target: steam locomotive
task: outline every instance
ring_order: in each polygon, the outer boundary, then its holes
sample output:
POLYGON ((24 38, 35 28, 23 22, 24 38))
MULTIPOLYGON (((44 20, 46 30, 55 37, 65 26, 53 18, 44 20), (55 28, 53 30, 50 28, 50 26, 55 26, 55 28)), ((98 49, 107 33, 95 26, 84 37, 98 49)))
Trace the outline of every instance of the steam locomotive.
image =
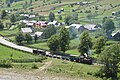
POLYGON ((42 50, 34 49, 33 52, 33 54, 46 56, 50 57, 55 58, 66 60, 68 60, 74 62, 83 63, 88 64, 92 64, 93 62, 93 58, 92 57, 88 57, 87 55, 87 57, 83 55, 82 55, 78 57, 79 56, 74 56, 69 54, 65 54, 60 52, 51 52, 42 50))

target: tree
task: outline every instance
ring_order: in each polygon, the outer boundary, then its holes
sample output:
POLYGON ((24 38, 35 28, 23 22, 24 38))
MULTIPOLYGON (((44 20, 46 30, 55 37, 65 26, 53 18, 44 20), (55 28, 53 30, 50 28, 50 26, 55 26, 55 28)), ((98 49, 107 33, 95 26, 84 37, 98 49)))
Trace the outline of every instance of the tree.
POLYGON ((34 38, 35 43, 36 43, 38 39, 37 35, 35 35, 34 38))
POLYGON ((59 5, 61 2, 62 4, 62 0, 58 0, 59 5))
POLYGON ((19 31, 22 29, 20 28, 25 28, 26 26, 26 24, 22 22, 23 23, 18 24, 19 31))
POLYGON ((65 24, 70 25, 70 20, 73 18, 69 15, 65 17, 65 24))
POLYGON ((108 17, 104 17, 102 21, 103 24, 106 20, 107 18, 108 17))
POLYGON ((96 41, 94 46, 95 52, 96 53, 101 53, 101 51, 102 51, 104 46, 105 46, 106 41, 104 37, 101 36, 101 37, 96 40, 98 41, 96 41))
POLYGON ((59 36, 58 35, 54 35, 52 36, 48 39, 47 44, 51 51, 57 51, 59 48, 59 36))
POLYGON ((30 4, 32 4, 32 0, 30 0, 30 4))
POLYGON ((16 18, 14 14, 12 14, 10 18, 10 20, 13 24, 14 23, 16 22, 16 18))
POLYGON ((30 34, 28 33, 26 34, 25 35, 25 40, 28 42, 26 43, 30 43, 32 40, 32 38, 30 34))
POLYGON ((61 26, 59 35, 60 37, 60 46, 61 52, 62 50, 65 54, 65 51, 69 49, 70 38, 69 37, 69 30, 67 28, 63 27, 62 28, 61 26))
POLYGON ((72 16, 74 20, 78 20, 78 15, 79 14, 75 13, 73 14, 72 15, 72 16))
POLYGON ((10 7, 12 5, 9 3, 7 3, 7 7, 10 7))
POLYGON ((7 14, 5 10, 2 10, 1 15, 1 17, 3 20, 6 15, 7 17, 7 14))
POLYGON ((50 25, 48 26, 42 30, 43 34, 43 37, 46 39, 50 38, 52 35, 56 34, 56 29, 54 25, 50 25))
POLYGON ((112 30, 113 32, 115 30, 115 26, 113 21, 111 19, 107 18, 103 24, 103 28, 105 31, 108 38, 112 37, 111 36, 112 30))
POLYGON ((89 32, 88 31, 84 31, 80 37, 80 43, 78 48, 79 52, 83 55, 84 53, 88 54, 88 52, 92 47, 92 41, 89 35, 89 32))
POLYGON ((118 80, 118 74, 120 70, 119 70, 120 56, 120 44, 114 44, 108 47, 101 53, 100 57, 101 63, 102 61, 104 65, 101 69, 100 71, 101 73, 102 78, 103 77, 112 78, 112 80, 118 80), (102 75, 103 74, 105 75, 102 75))
POLYGON ((52 12, 50 12, 49 17, 49 18, 52 23, 55 19, 55 14, 52 12))
POLYGON ((3 30, 4 28, 4 26, 2 22, 0 20, 0 30, 3 30))
POLYGON ((21 42, 24 41, 24 35, 22 33, 18 33, 15 37, 17 43, 18 42, 19 44, 23 43, 21 42))
POLYGON ((64 20, 65 24, 69 25, 75 23, 79 23, 78 20, 78 14, 74 13, 76 14, 69 15, 65 17, 65 22, 64 20))
POLYGON ((60 14, 58 17, 59 20, 62 20, 62 16, 60 14))

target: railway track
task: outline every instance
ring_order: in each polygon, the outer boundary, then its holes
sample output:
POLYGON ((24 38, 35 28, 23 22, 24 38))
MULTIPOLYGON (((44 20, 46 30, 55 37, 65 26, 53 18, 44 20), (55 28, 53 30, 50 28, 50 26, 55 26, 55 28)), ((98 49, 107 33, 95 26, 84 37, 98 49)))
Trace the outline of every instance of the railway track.
POLYGON ((89 64, 90 64, 94 63, 92 62, 92 58, 88 57, 87 57, 83 58, 85 57, 79 58, 77 57, 79 56, 74 55, 66 54, 58 52, 52 52, 52 53, 49 51, 37 49, 35 49, 23 46, 18 45, 14 43, 10 42, 6 40, 5 40, 3 36, 1 36, 0 39, 0 44, 4 45, 8 47, 22 51, 27 52, 38 55, 41 55, 49 57, 61 59, 66 60, 77 62, 89 64))

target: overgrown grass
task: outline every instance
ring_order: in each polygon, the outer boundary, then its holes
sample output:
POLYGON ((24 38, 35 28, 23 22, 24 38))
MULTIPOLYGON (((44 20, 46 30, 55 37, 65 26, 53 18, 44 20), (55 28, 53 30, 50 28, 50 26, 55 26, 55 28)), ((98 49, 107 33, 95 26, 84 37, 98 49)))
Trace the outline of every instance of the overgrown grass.
POLYGON ((103 80, 99 78, 97 78, 94 76, 93 76, 95 72, 97 72, 100 68, 100 66, 90 65, 83 64, 77 63, 67 61, 57 60, 59 59, 56 59, 52 60, 52 63, 50 67, 49 67, 47 71, 50 73, 57 74, 62 75, 60 74, 69 76, 74 77, 78 77, 82 78, 86 80, 103 80))
POLYGON ((13 68, 26 69, 34 69, 32 68, 36 69, 44 65, 42 64, 44 63, 40 63, 38 62, 36 63, 15 63, 11 64, 13 65, 13 68), (35 68, 35 66, 36 66, 36 67, 35 68))
POLYGON ((0 31, 0 35, 1 34, 5 36, 16 35, 18 32, 18 28, 11 30, 4 30, 0 31))

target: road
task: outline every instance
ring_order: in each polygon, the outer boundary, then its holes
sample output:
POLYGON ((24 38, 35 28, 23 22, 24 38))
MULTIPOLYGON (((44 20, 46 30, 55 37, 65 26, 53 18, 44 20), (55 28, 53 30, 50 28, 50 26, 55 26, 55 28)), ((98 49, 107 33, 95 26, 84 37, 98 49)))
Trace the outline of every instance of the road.
POLYGON ((34 51, 32 50, 34 49, 30 48, 24 46, 20 46, 6 40, 2 37, 0 37, 0 44, 6 45, 6 46, 20 50, 32 53, 34 51))

